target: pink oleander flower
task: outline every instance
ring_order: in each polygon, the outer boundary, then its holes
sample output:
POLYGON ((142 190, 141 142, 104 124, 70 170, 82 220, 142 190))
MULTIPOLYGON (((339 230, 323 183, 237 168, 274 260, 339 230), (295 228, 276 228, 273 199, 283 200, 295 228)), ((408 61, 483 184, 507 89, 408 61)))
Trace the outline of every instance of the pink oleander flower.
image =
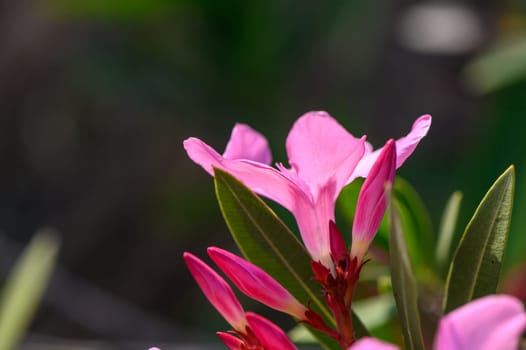
MULTIPOLYGON (((522 304, 518 299, 505 295, 491 295, 473 301, 449 313, 441 319, 435 339, 433 350, 512 350, 516 350, 522 333, 526 328, 526 313, 522 304)), ((365 338, 352 345, 348 350, 395 350, 399 347, 371 338, 365 338)))
POLYGON ((308 308, 303 305, 272 277, 259 267, 225 250, 215 247, 209 247, 207 250, 209 255, 216 264, 241 291, 248 296, 272 308, 282 312, 287 313, 299 320, 307 321, 308 308))
MULTIPOLYGON (((325 112, 307 112, 295 122, 287 138, 286 145, 290 169, 278 163, 276 168, 269 167, 270 153, 266 141, 262 135, 245 125, 239 124, 235 126, 225 152, 221 155, 205 143, 197 138, 190 138, 184 141, 184 146, 190 158, 212 175, 214 166, 232 174, 255 192, 277 202, 293 213, 305 246, 314 261, 319 261, 327 267, 333 268, 330 256, 329 222, 334 220, 334 211, 336 199, 343 187, 357 177, 367 177, 382 150, 373 151, 371 146, 365 142, 365 137, 356 138, 325 112)), ((397 159, 396 166, 400 167, 414 150, 421 139, 426 135, 431 123, 431 116, 425 115, 416 120, 410 133, 396 141, 397 159)))

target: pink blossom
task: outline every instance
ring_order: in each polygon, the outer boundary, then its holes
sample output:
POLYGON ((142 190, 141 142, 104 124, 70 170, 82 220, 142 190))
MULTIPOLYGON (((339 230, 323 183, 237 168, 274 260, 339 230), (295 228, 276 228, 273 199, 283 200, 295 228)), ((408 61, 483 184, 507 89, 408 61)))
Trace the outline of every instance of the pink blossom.
MULTIPOLYGON (((519 300, 511 296, 503 295, 491 295, 473 301, 452 311, 441 319, 435 339, 433 350, 470 350, 474 349, 481 350, 516 350, 522 333, 526 328, 526 313, 522 304, 519 300)), ((365 338, 351 346, 348 350, 392 350, 399 348, 372 338, 365 338)))
MULTIPOLYGON (((281 164, 277 164, 277 169, 268 166, 266 161, 271 158, 261 135, 248 127, 242 128, 236 126, 225 152, 222 156, 198 138, 190 138, 184 141, 184 146, 190 158, 212 175, 214 166, 232 174, 255 192, 277 202, 293 213, 306 248, 314 261, 319 261, 328 267, 332 267, 332 262, 330 257, 329 222, 334 219, 335 202, 342 188, 354 178, 367 175, 378 157, 380 150, 373 152, 369 145, 366 150, 364 137, 356 138, 325 112, 307 112, 295 122, 287 138, 286 148, 291 168, 287 168, 281 164), (256 142, 239 142, 238 139, 257 140, 256 142), (252 144, 255 150, 249 150, 252 144)), ((405 137, 396 141, 399 150, 397 167, 413 152, 420 139, 425 136, 431 121, 431 116, 423 116, 415 121, 412 131, 405 137)))
POLYGON ((230 287, 223 278, 202 261, 190 253, 185 252, 183 256, 187 266, 191 273, 205 295, 210 302, 234 329, 243 332, 247 324, 244 311, 238 300, 230 287))
POLYGON ((368 337, 366 337, 361 339, 348 348, 348 350, 397 350, 400 349, 396 346, 379 340, 374 338, 368 337))
POLYGON ((289 314, 301 320, 305 320, 308 309, 304 306, 272 277, 259 267, 225 250, 215 247, 209 247, 207 251, 211 258, 236 286, 244 293, 250 297, 272 308, 289 314))
POLYGON ((520 337, 526 326, 526 314, 522 303, 514 297, 505 295, 492 295, 475 300, 451 312, 441 319, 435 341, 435 350, 491 350, 495 349, 504 350, 512 350, 517 349, 520 337))

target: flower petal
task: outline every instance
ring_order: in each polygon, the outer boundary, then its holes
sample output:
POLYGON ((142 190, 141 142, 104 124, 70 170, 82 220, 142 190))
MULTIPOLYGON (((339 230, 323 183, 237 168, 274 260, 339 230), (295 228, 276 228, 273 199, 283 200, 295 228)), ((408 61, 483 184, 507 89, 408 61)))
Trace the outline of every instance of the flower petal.
POLYGON ((251 329, 265 350, 295 350, 297 349, 281 328, 265 318, 255 313, 247 312, 246 315, 247 320, 251 329))
POLYGON ((346 183, 364 153, 364 139, 355 138, 327 113, 322 111, 306 113, 295 122, 287 138, 286 147, 290 165, 309 187, 314 199, 318 196, 319 190, 332 180, 336 186, 336 196, 346 183))
POLYGON ((184 141, 183 143, 189 157, 211 175, 213 176, 215 167, 228 172, 242 182, 253 191, 277 202, 293 213, 295 207, 297 198, 302 196, 305 201, 305 196, 295 183, 275 169, 264 164, 246 160, 229 159, 225 158, 219 154, 211 147, 199 139, 191 137, 184 141))
POLYGON ((202 261, 191 253, 185 252, 183 255, 185 262, 192 275, 209 301, 233 328, 238 331, 244 332, 247 324, 244 311, 238 300, 230 287, 223 278, 202 261))
POLYGON ((526 326, 526 314, 522 303, 514 297, 503 295, 492 295, 475 300, 451 312, 441 319, 435 341, 434 350, 491 350, 495 349, 504 350, 513 350, 517 348, 520 337, 526 326))
POLYGON ((350 350, 400 350, 397 346, 384 342, 374 338, 368 337, 364 337, 366 338, 362 338, 347 349, 350 350))
POLYGON ((361 261, 377 231, 387 206, 387 201, 385 191, 386 184, 392 184, 394 180, 396 160, 396 146, 394 140, 390 139, 385 145, 361 188, 358 199, 352 230, 352 236, 351 257, 356 257, 361 261))
POLYGON ((222 156, 228 159, 242 159, 249 160, 269 165, 271 162, 271 153, 266 139, 264 136, 247 125, 238 123, 234 127, 232 131, 231 137, 222 156))
MULTIPOLYGON (((422 138, 425 137, 431 125, 432 119, 431 115, 423 115, 415 121, 409 134, 396 140, 397 158, 396 168, 399 168, 414 151, 422 138)), ((372 152, 367 152, 360 161, 352 175, 347 182, 348 183, 359 177, 367 177, 370 170, 381 152, 382 148, 372 152)))
POLYGON ((248 296, 272 308, 289 314, 301 320, 305 318, 305 313, 308 309, 300 303, 282 286, 272 277, 259 267, 225 250, 215 247, 209 247, 207 250, 209 255, 218 266, 241 291, 248 296))
POLYGON ((211 147, 199 139, 194 137, 190 137, 183 142, 183 145, 190 159, 200 166, 211 175, 213 175, 213 167, 223 168, 222 164, 223 158, 220 154, 211 147))

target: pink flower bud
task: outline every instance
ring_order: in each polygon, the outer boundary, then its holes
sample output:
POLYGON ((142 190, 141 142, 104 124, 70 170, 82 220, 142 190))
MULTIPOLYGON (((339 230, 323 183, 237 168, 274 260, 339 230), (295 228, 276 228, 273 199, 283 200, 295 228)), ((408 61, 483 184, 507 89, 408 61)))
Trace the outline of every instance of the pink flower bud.
POLYGON ((209 301, 233 328, 238 331, 244 332, 247 325, 244 311, 238 300, 230 287, 223 278, 202 261, 190 253, 186 252, 183 255, 186 264, 194 278, 209 301))
POLYGON ((361 261, 377 231, 387 207, 386 188, 386 184, 393 184, 396 168, 396 143, 391 138, 383 148, 381 153, 370 171, 360 191, 352 230, 352 236, 351 257, 355 257, 361 261))
POLYGON ((217 332, 216 334, 220 339, 227 347, 228 349, 233 350, 242 350, 243 348, 244 342, 240 339, 229 333, 223 332, 217 332))
POLYGON ((211 258, 218 266, 240 290, 248 296, 272 308, 289 314, 301 320, 305 319, 305 313, 308 309, 300 303, 283 287, 278 282, 262 269, 251 263, 229 252, 216 247, 209 247, 207 251, 211 258))
POLYGON ((266 350, 295 350, 297 349, 287 336, 282 329, 270 321, 263 317, 254 313, 246 312, 246 317, 249 325, 254 334, 266 350))

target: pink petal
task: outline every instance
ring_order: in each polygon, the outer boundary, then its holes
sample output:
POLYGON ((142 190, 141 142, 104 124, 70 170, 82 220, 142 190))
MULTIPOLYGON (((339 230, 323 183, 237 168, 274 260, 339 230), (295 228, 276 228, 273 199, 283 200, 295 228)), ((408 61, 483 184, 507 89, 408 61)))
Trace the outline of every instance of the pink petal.
POLYGON ((526 329, 526 314, 522 303, 514 297, 503 295, 492 295, 475 300, 451 312, 441 319, 435 341, 434 350, 469 350, 473 349, 482 350, 513 350, 517 349, 521 334, 526 329))
POLYGON ((398 350, 400 349, 396 346, 370 337, 366 337, 359 340, 346 350, 398 350))
POLYGON ((334 220, 334 204, 337 194, 333 186, 326 186, 319 199, 318 204, 314 204, 306 184, 298 177, 294 170, 289 170, 281 167, 282 172, 264 164, 243 160, 227 159, 218 154, 215 150, 202 141, 196 138, 190 138, 184 141, 184 146, 190 158, 213 176, 214 167, 228 172, 239 180, 253 191, 278 203, 293 213, 296 219, 306 247, 313 259, 328 262, 329 255, 328 248, 328 220, 334 220))
POLYGON ((235 296, 232 290, 225 280, 201 260, 190 253, 186 252, 183 255, 185 262, 192 275, 209 301, 233 328, 243 333, 247 325, 244 311, 238 300, 235 296))
POLYGON ((305 196, 292 181, 275 169, 267 165, 255 162, 243 160, 227 159, 218 154, 215 150, 201 140, 192 137, 184 141, 183 143, 189 157, 197 164, 210 174, 213 175, 213 168, 218 168, 228 172, 242 182, 253 191, 275 201, 291 211, 293 211, 296 204, 297 197, 305 196))
MULTIPOLYGON (((429 115, 423 115, 415 121, 409 134, 397 140, 396 139, 397 159, 396 168, 399 168, 414 151, 422 138, 425 137, 431 125, 432 117, 429 115)), ((382 149, 379 149, 373 152, 367 152, 360 161, 352 175, 348 180, 347 183, 349 183, 353 180, 359 177, 367 177, 369 172, 379 155, 382 149)))
POLYGON ((331 268, 332 264, 330 253, 329 222, 334 220, 334 212, 335 202, 332 195, 335 191, 334 187, 334 183, 329 183, 320 193, 316 202, 308 202, 307 200, 297 201, 293 213, 295 218, 303 241, 307 250, 311 256, 313 261, 320 261, 327 267, 331 268))
POLYGON ((201 140, 194 137, 192 137, 187 139, 182 143, 190 159, 200 166, 211 175, 213 175, 213 167, 221 168, 225 168, 222 165, 223 157, 212 148, 201 140))
POLYGON ((229 333, 223 332, 217 332, 216 334, 220 339, 227 347, 228 349, 233 350, 242 350, 243 348, 244 342, 240 339, 229 333))
POLYGON ((223 168, 243 183, 253 191, 278 203, 293 213, 298 201, 307 201, 308 199, 304 193, 300 191, 296 184, 289 179, 274 168, 258 163, 246 161, 237 161, 223 160, 223 168))
POLYGON ((290 165, 305 182, 309 187, 314 198, 316 198, 321 188, 331 181, 335 182, 336 196, 343 187, 353 172, 364 152, 364 140, 355 138, 334 119, 324 111, 306 113, 295 122, 287 138, 286 147, 290 165))
POLYGON ((209 255, 218 266, 244 294, 272 308, 289 314, 299 319, 304 319, 307 309, 300 303, 283 287, 278 282, 262 269, 251 263, 225 250, 215 247, 209 247, 207 250, 209 255))
POLYGON ((251 329, 265 350, 295 350, 297 349, 284 332, 275 324, 263 317, 254 313, 248 312, 246 314, 247 320, 251 329))
POLYGON ((271 153, 266 138, 258 132, 247 125, 238 123, 234 127, 232 131, 231 137, 222 156, 228 159, 242 159, 249 160, 269 165, 271 162, 271 153))
POLYGON ((362 187, 359 194, 352 230, 352 236, 351 257, 357 257, 360 262, 377 231, 387 206, 387 201, 385 192, 386 188, 386 184, 392 184, 394 180, 396 160, 396 148, 394 140, 389 140, 383 148, 381 153, 371 170, 362 187))

